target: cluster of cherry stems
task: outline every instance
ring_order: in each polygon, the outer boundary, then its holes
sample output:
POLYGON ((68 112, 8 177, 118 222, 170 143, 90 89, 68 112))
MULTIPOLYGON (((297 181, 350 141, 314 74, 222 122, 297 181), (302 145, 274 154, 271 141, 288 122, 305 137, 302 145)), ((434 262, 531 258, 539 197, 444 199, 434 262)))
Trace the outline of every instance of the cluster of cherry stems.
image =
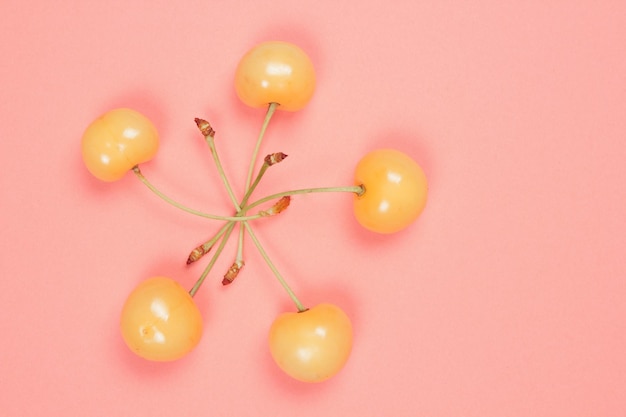
POLYGON ((261 143, 270 121, 277 110, 299 111, 311 100, 315 87, 315 72, 310 58, 297 46, 287 42, 272 41, 258 44, 246 53, 240 61, 235 74, 235 89, 244 104, 257 108, 266 108, 266 113, 249 166, 244 196, 238 201, 227 179, 215 146, 215 131, 206 120, 196 118, 195 122, 204 137, 234 209, 233 216, 214 215, 190 208, 168 197, 146 179, 138 166, 154 158, 159 146, 158 134, 152 122, 143 114, 128 108, 113 109, 100 116, 89 125, 82 137, 82 155, 87 169, 98 179, 109 182, 121 179, 129 170, 158 197, 184 211, 199 216, 224 222, 221 228, 208 240, 191 251, 186 263, 195 263, 217 246, 209 263, 189 292, 171 278, 162 276, 152 277, 140 283, 131 293, 123 306, 120 323, 122 336, 128 347, 140 357, 155 361, 172 361, 186 356, 199 344, 202 334, 202 316, 193 299, 220 255, 236 226, 240 224, 236 259, 221 280, 224 285, 232 283, 244 266, 243 253, 244 237, 247 233, 271 270, 294 303, 298 311, 281 313, 271 324, 269 334, 269 350, 278 367, 291 377, 304 382, 318 382, 326 380, 337 374, 347 363, 353 344, 352 324, 347 314, 336 304, 322 303, 308 308, 297 298, 264 249, 250 224, 253 220, 279 214, 289 206, 292 196, 305 193, 340 192, 353 194, 354 215, 359 224, 375 233, 396 233, 412 224, 425 207, 427 191, 426 177, 419 165, 403 152, 393 149, 376 149, 364 156, 356 166, 353 185, 334 187, 304 188, 270 195, 249 203, 250 198, 268 168, 284 160, 287 156, 280 152, 267 155, 253 181, 253 176, 261 143), (253 209, 273 201, 273 205, 252 214, 253 209))

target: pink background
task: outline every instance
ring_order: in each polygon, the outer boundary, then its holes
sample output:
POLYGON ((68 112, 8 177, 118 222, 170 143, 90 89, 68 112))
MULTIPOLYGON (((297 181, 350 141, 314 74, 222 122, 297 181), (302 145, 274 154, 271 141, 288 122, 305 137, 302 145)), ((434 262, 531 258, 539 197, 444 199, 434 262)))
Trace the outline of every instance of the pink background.
POLYGON ((2 222, 0 300, 0 414, 4 416, 288 416, 626 416, 626 143, 626 3, 622 1, 248 1, 49 1, 3 0, 0 4, 0 172, 2 222), (233 185, 240 191, 263 112, 247 108, 236 99, 231 79, 240 56, 255 43, 270 39, 293 41, 308 51, 316 66, 319 87, 307 109, 293 114, 279 113, 271 125, 262 152, 284 151, 290 158, 267 174, 257 195, 301 187, 350 184, 355 162, 369 150, 383 146, 396 147, 412 155, 425 168, 430 184, 429 204, 418 222, 404 232, 383 238, 362 230, 353 219, 348 195, 301 196, 279 217, 256 223, 259 237, 304 304, 332 301, 344 307, 355 323, 355 347, 348 365, 335 379, 317 386, 292 381, 275 368, 266 346, 267 329, 277 313, 294 308, 251 244, 246 247, 247 266, 236 283, 223 289, 220 277, 235 256, 231 243, 197 297, 205 322, 205 334, 197 350, 180 362, 158 365, 135 358, 124 346, 118 331, 119 311, 126 296, 137 283, 155 274, 171 275, 189 288, 205 265, 185 266, 187 253, 217 230, 218 223, 183 214, 161 202, 130 175, 114 184, 99 183, 83 168, 79 148, 81 133, 93 118, 112 107, 131 106, 153 119, 163 138, 158 156, 144 167, 145 176, 186 205, 225 214, 232 209, 192 118, 207 117, 218 131, 218 149, 233 185))

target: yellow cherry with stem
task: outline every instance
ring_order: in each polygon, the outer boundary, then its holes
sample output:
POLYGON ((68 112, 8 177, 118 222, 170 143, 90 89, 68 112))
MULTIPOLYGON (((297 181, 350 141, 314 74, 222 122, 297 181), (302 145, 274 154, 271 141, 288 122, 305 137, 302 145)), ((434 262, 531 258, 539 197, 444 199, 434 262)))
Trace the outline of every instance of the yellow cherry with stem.
POLYGON ((157 152, 159 145, 159 139, 157 131, 152 122, 144 115, 132 109, 124 108, 117 108, 109 111, 100 116, 89 125, 83 134, 81 144, 83 161, 89 172, 100 180, 109 182, 119 180, 136 165, 151 160, 157 152))
MULTIPOLYGON (((244 194, 248 192, 251 184, 254 169, 261 143, 271 119, 277 109, 288 111, 297 111, 306 106, 314 94, 316 83, 315 69, 309 56, 299 47, 292 43, 281 41, 266 41, 255 46, 245 53, 239 62, 235 74, 235 89, 238 96, 246 105, 257 108, 268 108, 257 139, 250 161, 244 194)), ((237 273, 244 264, 243 257, 244 228, 240 227, 236 259, 233 264, 237 273)))
POLYGON ((258 44, 251 49, 241 58, 235 73, 235 87, 237 95, 246 105, 257 108, 267 107, 271 103, 277 103, 281 109, 288 111, 296 111, 302 109, 311 99, 315 90, 316 79, 315 72, 312 62, 306 53, 300 48, 294 44, 282 41, 269 41, 258 44))
POLYGON ((322 303, 304 311, 283 313, 277 317, 270 327, 269 336, 269 349, 272 357, 281 370, 293 378, 303 382, 315 383, 324 381, 334 376, 344 367, 348 360, 352 349, 353 341, 353 331, 351 321, 344 311, 334 304, 322 303))
POLYGON ((358 222, 365 228, 378 233, 386 234, 398 232, 413 223, 424 209, 427 200, 428 186, 426 177, 421 167, 411 158, 406 154, 395 149, 378 149, 368 153, 358 162, 354 176, 354 183, 364 186, 364 192, 354 198, 354 214, 358 222))
POLYGON ((129 349, 141 357, 153 361, 171 361, 181 358, 193 350, 200 341, 202 334, 202 318, 198 308, 190 295, 179 283, 168 277, 158 276, 142 282, 133 290, 126 300, 122 309, 120 324, 122 336, 129 349))

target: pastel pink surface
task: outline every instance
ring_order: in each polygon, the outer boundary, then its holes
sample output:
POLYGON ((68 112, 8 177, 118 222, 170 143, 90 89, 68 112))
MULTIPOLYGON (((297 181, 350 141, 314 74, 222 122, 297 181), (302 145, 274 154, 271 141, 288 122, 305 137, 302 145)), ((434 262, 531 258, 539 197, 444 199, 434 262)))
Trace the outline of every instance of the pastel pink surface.
POLYGON ((2 239, 0 243, 1 371, 0 414, 10 416, 320 415, 403 416, 622 416, 626 414, 626 257, 626 53, 626 2, 492 2, 272 1, 241 2, 161 1, 57 2, 4 0, 0 5, 0 92, 0 142, 2 239), (336 378, 316 386, 291 381, 274 366, 266 346, 267 330, 275 315, 293 307, 251 244, 247 246, 245 271, 233 286, 221 288, 221 274, 233 260, 235 245, 230 245, 196 298, 205 317, 205 334, 198 348, 184 360, 169 364, 146 363, 130 354, 117 330, 121 305, 135 284, 153 275, 169 275, 190 287, 204 266, 185 266, 186 254, 215 231, 219 224, 184 214, 159 201, 130 175, 114 184, 99 183, 87 173, 80 158, 80 135, 92 118, 113 107, 131 106, 153 119, 162 136, 161 150, 143 172, 165 191, 189 205, 224 214, 232 209, 192 118, 209 118, 218 133, 218 149, 234 188, 241 190, 262 114, 239 103, 231 81, 239 57, 252 45, 270 38, 295 42, 309 53, 318 71, 318 88, 308 108, 294 114, 279 113, 269 129, 262 152, 284 151, 290 158, 267 174, 257 195, 293 188, 349 184, 357 159, 375 147, 396 147, 415 157, 429 177, 429 202, 418 223, 396 235, 378 236, 361 229, 353 219, 348 195, 321 195, 296 197, 285 213, 257 224, 258 235, 277 265, 306 305, 329 301, 341 305, 354 320, 355 348, 346 368, 336 378))

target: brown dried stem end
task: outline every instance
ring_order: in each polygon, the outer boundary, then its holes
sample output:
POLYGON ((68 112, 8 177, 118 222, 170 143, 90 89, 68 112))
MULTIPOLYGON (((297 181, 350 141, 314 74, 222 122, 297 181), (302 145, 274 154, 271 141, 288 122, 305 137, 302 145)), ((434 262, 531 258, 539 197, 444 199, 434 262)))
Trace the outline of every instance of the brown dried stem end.
POLYGON ((190 264, 197 261, 203 256, 210 251, 211 247, 207 248, 204 247, 204 245, 200 245, 191 251, 186 263, 190 264))
POLYGON ((194 118, 195 122, 202 134, 206 137, 213 137, 215 136, 215 132, 211 126, 206 120, 198 118, 194 118))
POLYGON ((233 263, 224 276, 222 282, 223 285, 227 285, 231 284, 238 275, 242 268, 244 267, 245 263, 243 260, 238 260, 233 263))
POLYGON ((283 196, 271 207, 264 211, 259 212, 263 217, 277 215, 286 209, 290 205, 291 197, 289 196, 283 196))
POLYGON ((280 162, 285 159, 288 155, 281 152, 271 154, 267 155, 264 159, 265 163, 269 166, 271 166, 280 162))

